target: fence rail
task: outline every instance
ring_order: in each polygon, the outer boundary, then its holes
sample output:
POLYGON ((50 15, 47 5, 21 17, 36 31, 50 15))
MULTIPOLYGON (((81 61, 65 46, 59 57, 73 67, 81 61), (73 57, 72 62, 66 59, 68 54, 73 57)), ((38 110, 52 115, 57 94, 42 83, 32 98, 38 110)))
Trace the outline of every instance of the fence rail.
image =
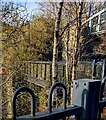
MULTIPOLYGON (((34 83, 41 86, 41 87, 50 86, 52 82, 52 62, 40 61, 27 61, 22 65, 21 72, 23 76, 24 74, 25 78, 25 79, 29 80, 34 83)), ((105 63, 106 61, 104 60, 100 62, 98 62, 95 60, 91 61, 88 62, 80 61, 76 69, 76 73, 75 78, 78 79, 84 78, 101 79, 105 76, 106 63, 105 63)), ((62 62, 58 62, 57 65, 58 66, 57 69, 58 69, 57 71, 58 81, 62 81, 62 82, 66 83, 66 68, 65 63, 66 65, 65 61, 60 61, 62 62)), ((71 62, 68 63, 70 67, 69 68, 69 78, 71 81, 71 62)))
POLYGON ((104 100, 98 101, 100 100, 99 97, 101 93, 101 85, 102 85, 100 80, 94 80, 94 81, 90 79, 83 79, 79 80, 75 80, 73 84, 74 84, 73 99, 73 106, 67 105, 69 106, 66 106, 67 94, 67 90, 65 85, 61 82, 57 82, 53 85, 51 86, 50 91, 48 95, 48 111, 40 112, 35 112, 35 97, 31 89, 26 87, 22 87, 20 88, 14 93, 12 101, 12 108, 13 108, 12 112, 13 116, 13 120, 27 120, 25 119, 32 120, 55 120, 59 119, 66 120, 66 118, 71 116, 74 115, 75 115, 75 119, 77 116, 77 119, 82 120, 100 120, 100 114, 98 114, 98 112, 102 112, 98 110, 101 109, 105 106, 106 106, 106 100, 104 100), (30 93, 32 97, 31 100, 31 114, 29 115, 25 115, 17 117, 16 114, 16 102, 17 96, 21 93, 19 92, 23 92, 26 91, 30 93), (59 108, 53 108, 52 110, 52 96, 53 92, 56 88, 57 87, 62 87, 63 89, 64 107, 63 108, 57 107, 59 108))
POLYGON ((76 116, 80 116, 82 112, 82 110, 83 108, 79 106, 66 106, 67 94, 67 90, 64 84, 60 82, 58 82, 56 83, 51 87, 48 97, 48 111, 36 113, 36 114, 34 113, 35 109, 35 97, 31 89, 30 89, 26 87, 22 87, 17 90, 14 94, 12 101, 12 106, 13 104, 12 109, 13 107, 12 111, 13 115, 13 120, 25 120, 27 119, 32 120, 30 119, 37 120, 54 120, 63 118, 61 119, 65 120, 66 117, 74 115, 76 116), (19 92, 23 92, 26 91, 30 93, 31 95, 31 114, 29 115, 27 115, 19 117, 16 116, 16 102, 17 96, 21 93, 19 92), (60 87, 59 86, 63 88, 64 91, 63 92, 64 107, 62 108, 56 108, 52 109, 52 96, 53 92, 56 87, 60 87))
POLYGON ((84 22, 82 25, 84 26, 86 24, 87 27, 89 27, 89 34, 101 34, 106 33, 106 8, 103 8, 102 10, 98 12, 91 16, 85 21, 84 22))
POLYGON ((102 33, 106 33, 106 8, 103 9, 89 18, 86 22, 90 23, 89 24, 90 32, 91 34, 95 34, 98 33, 96 34, 102 33))

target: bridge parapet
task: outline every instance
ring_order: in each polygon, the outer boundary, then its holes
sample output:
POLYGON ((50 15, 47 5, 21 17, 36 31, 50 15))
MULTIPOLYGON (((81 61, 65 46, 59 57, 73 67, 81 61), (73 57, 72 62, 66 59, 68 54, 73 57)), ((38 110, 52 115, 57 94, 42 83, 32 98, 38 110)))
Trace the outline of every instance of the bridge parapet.
POLYGON ((90 17, 89 16, 88 20, 87 20, 83 23, 88 23, 88 25, 90 29, 90 34, 99 34, 106 33, 106 8, 105 8, 100 11, 96 13, 90 17))

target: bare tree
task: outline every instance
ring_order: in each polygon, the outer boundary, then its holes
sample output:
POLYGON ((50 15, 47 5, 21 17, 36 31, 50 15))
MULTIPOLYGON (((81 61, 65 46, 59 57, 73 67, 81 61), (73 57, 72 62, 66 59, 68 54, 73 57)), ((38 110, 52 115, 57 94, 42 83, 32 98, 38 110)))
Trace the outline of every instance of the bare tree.
POLYGON ((75 69, 78 61, 79 47, 79 42, 81 34, 81 28, 82 20, 82 16, 83 12, 82 14, 84 2, 80 2, 82 3, 79 3, 79 12, 77 22, 77 27, 76 31, 75 42, 76 40, 75 44, 74 49, 75 47, 72 57, 72 80, 76 79, 75 78, 75 69))
POLYGON ((54 40, 53 53, 52 67, 52 81, 53 83, 57 81, 57 66, 58 52, 58 47, 60 39, 60 28, 61 18, 63 5, 63 1, 59 3, 59 6, 56 19, 55 26, 54 36, 54 40))

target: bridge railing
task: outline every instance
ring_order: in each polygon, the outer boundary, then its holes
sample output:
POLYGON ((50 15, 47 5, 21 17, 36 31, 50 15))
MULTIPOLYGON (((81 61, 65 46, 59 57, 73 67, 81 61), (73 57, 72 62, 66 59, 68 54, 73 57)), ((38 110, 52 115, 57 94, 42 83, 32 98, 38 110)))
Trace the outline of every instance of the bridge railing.
POLYGON ((102 107, 106 106, 106 100, 103 100, 99 101, 100 99, 101 85, 101 81, 99 80, 83 79, 79 79, 81 80, 75 80, 73 83, 73 97, 72 101, 73 105, 66 105, 67 101, 67 91, 66 87, 63 83, 59 82, 58 82, 51 86, 48 96, 48 110, 43 112, 35 112, 35 97, 31 89, 26 87, 22 87, 16 90, 16 91, 13 96, 12 103, 13 106, 12 107, 13 120, 27 120, 25 119, 32 120, 55 120, 59 119, 66 120, 67 117, 71 118, 71 116, 75 115, 75 119, 76 118, 80 120, 86 119, 87 120, 96 120, 100 117, 98 113, 99 113, 99 109, 104 108, 102 107), (26 91, 32 96, 31 107, 31 114, 27 115, 25 115, 17 117, 16 112, 16 100, 21 91, 22 92, 23 92, 26 91), (53 92, 57 87, 61 87, 63 92, 63 100, 64 100, 63 104, 63 108, 59 107, 60 108, 52 108, 52 96, 53 92))
MULTIPOLYGON (((24 78, 27 80, 31 81, 36 84, 41 85, 39 86, 44 87, 50 85, 51 85, 52 81, 52 62, 40 61, 27 61, 22 65, 21 72, 23 76, 24 74, 24 78)), ((95 60, 87 62, 81 61, 79 62, 77 67, 76 69, 76 73, 75 78, 78 79, 85 78, 100 79, 104 77, 105 71, 105 60, 103 61, 98 62, 95 60)), ((60 81, 66 83, 66 70, 65 63, 66 65, 65 61, 60 61, 62 62, 58 62, 57 65, 58 73, 57 71, 58 81, 60 81)), ((69 68, 69 78, 71 81, 71 61, 69 64, 70 67, 69 68)))
POLYGON ((88 20, 87 20, 83 23, 88 23, 88 25, 90 29, 90 34, 98 34, 105 33, 106 31, 106 8, 105 8, 100 11, 96 13, 90 17, 89 16, 88 20))

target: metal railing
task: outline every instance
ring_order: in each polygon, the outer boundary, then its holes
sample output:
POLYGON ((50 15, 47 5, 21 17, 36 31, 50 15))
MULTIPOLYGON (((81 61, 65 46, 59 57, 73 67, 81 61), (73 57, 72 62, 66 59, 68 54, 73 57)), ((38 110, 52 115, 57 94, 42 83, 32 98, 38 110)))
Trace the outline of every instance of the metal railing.
POLYGON ((106 8, 103 9, 90 17, 86 22, 87 23, 89 23, 90 33, 91 34, 96 34, 105 33, 106 31, 106 8))
POLYGON ((52 120, 61 119, 65 120, 66 117, 74 115, 76 116, 80 116, 82 112, 82 110, 83 108, 79 106, 66 106, 67 100, 67 91, 66 87, 63 83, 59 82, 55 83, 51 88, 48 96, 48 111, 40 112, 38 114, 38 112, 34 114, 35 108, 35 104, 34 106, 35 97, 31 89, 30 89, 26 87, 22 87, 17 90, 14 94, 12 101, 13 108, 12 112, 13 116, 13 120, 27 120, 25 119, 32 120, 30 119, 37 120, 52 120), (25 91, 29 92, 32 97, 31 102, 32 103, 31 106, 31 113, 32 114, 23 116, 17 117, 16 114, 16 101, 17 97, 20 92, 24 92, 25 91), (63 102, 64 100, 63 105, 64 103, 63 108, 56 108, 52 109, 52 96, 53 92, 56 87, 60 87, 63 88, 63 102))
POLYGON ((59 119, 66 120, 68 116, 69 117, 75 115, 75 119, 76 118, 80 120, 84 119, 89 120, 100 120, 101 110, 105 105, 106 107, 106 100, 101 99, 99 98, 102 91, 101 92, 101 87, 104 83, 106 79, 106 77, 104 81, 103 79, 103 83, 101 85, 101 81, 99 80, 86 79, 76 80, 73 83, 74 87, 73 96, 73 106, 68 105, 68 106, 66 105, 67 95, 67 90, 65 85, 61 82, 57 82, 53 85, 51 86, 50 91, 48 95, 48 111, 40 112, 35 112, 35 97, 31 89, 26 87, 22 87, 17 90, 16 91, 13 96, 12 103, 13 106, 12 107, 13 120, 27 120, 25 119, 32 120, 57 120, 59 119), (29 92, 32 97, 31 102, 31 114, 29 115, 25 115, 17 117, 16 114, 16 100, 20 92, 24 92, 25 91, 29 92), (57 108, 53 108, 52 110, 52 104, 53 104, 52 100, 52 96, 54 89, 55 91, 57 87, 61 87, 63 90, 63 108, 59 107, 57 108))

